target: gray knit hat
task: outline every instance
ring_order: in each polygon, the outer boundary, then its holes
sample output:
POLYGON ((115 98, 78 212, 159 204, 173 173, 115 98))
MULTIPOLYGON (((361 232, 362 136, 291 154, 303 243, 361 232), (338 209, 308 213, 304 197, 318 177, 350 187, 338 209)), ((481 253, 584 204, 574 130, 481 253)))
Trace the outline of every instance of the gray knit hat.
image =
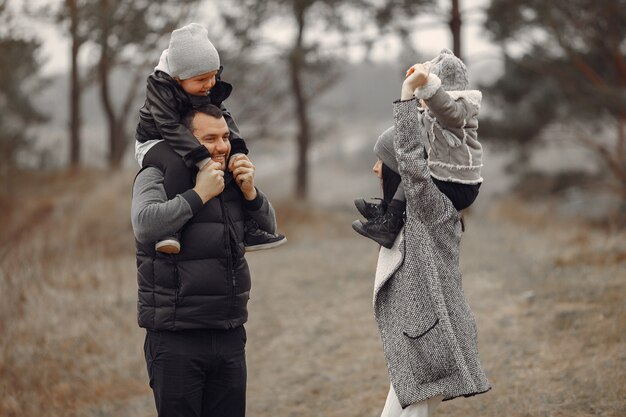
POLYGON ((448 49, 444 48, 437 57, 430 61, 430 72, 438 76, 442 83, 442 88, 447 91, 461 91, 467 89, 469 81, 467 68, 463 62, 448 49))
POLYGON ((374 152, 380 160, 392 170, 396 173, 399 173, 398 164, 396 157, 394 145, 395 129, 394 125, 383 132, 379 137, 374 147, 374 152))
POLYGON ((208 38, 208 32, 205 27, 197 23, 193 23, 173 31, 171 35, 167 56, 167 62, 170 76, 183 80, 205 73, 218 70, 220 66, 220 61, 218 52, 208 38))

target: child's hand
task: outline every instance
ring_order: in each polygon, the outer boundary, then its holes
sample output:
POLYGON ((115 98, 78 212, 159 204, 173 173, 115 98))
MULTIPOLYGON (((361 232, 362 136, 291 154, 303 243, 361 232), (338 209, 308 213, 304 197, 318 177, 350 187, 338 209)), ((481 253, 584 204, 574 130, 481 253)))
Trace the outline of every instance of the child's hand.
POLYGON ((407 100, 413 97, 413 94, 416 89, 426 84, 430 70, 430 63, 419 63, 414 65, 408 69, 406 73, 406 77, 403 83, 402 87, 401 100, 407 100))

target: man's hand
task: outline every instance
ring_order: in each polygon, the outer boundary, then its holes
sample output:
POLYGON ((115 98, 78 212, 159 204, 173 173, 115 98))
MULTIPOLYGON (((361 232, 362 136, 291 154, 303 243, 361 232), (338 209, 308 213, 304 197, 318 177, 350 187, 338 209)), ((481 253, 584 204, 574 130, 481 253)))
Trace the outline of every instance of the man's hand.
POLYGON ((407 100, 412 98, 415 90, 416 89, 426 84, 430 70, 430 64, 429 62, 421 64, 419 63, 414 65, 407 70, 405 79, 402 86, 401 97, 402 100, 407 100))
POLYGON ((218 195, 224 190, 224 173, 221 168, 221 164, 218 162, 209 162, 196 174, 196 186, 193 188, 200 197, 204 203, 218 195))
POLYGON ((233 174, 236 184, 240 187, 245 199, 249 201, 253 200, 257 197, 257 193, 254 184, 255 167, 245 154, 236 154, 231 159, 229 163, 229 169, 233 174))

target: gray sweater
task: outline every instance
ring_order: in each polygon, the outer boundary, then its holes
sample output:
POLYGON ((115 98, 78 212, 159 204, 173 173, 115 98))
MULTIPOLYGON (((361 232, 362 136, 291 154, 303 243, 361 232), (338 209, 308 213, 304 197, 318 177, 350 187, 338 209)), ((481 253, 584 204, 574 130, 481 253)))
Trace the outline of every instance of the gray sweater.
MULTIPOLYGON (((188 220, 203 206, 202 201, 197 193, 192 189, 185 192, 168 201, 163 182, 164 177, 159 169, 152 167, 148 167, 139 173, 134 183, 131 210, 131 221, 136 240, 144 243, 155 242, 160 239, 174 234, 183 227, 188 220)), ((257 198, 248 204, 248 213, 259 225, 261 229, 271 233, 275 233, 276 227, 275 212, 268 199, 261 191, 257 189, 257 198)))
POLYGON ((490 386, 480 364, 477 346, 477 330, 474 316, 463 294, 459 260, 461 229, 459 214, 450 201, 434 185, 425 155, 424 134, 415 115, 417 111, 417 100, 413 99, 394 103, 395 145, 401 178, 406 191, 407 203, 405 225, 391 249, 381 248, 376 273, 374 292, 374 312, 379 329, 388 366, 390 379, 402 407, 439 395, 446 399, 477 394, 488 390, 490 386))

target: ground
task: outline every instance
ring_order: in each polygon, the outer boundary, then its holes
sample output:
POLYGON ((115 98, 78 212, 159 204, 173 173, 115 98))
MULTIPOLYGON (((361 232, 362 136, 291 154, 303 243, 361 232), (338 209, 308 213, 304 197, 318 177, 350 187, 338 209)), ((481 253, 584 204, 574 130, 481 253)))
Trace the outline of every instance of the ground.
MULTIPOLYGON (((142 354, 144 332, 136 326, 136 287, 132 235, 128 218, 132 172, 30 178, 31 183, 46 182, 46 193, 15 192, 19 207, 3 199, 3 249, 0 253, 0 293, 4 295, 0 312, 0 416, 116 416, 143 417, 156 416, 142 354)), ((530 205, 510 197, 483 204, 468 214, 462 250, 462 271, 466 296, 477 317, 481 360, 494 389, 480 396, 446 402, 437 410, 437 416, 590 416, 619 417, 626 415, 626 255, 625 232, 593 229, 576 221, 554 216, 548 203, 530 205)), ((387 372, 372 311, 372 292, 378 247, 352 231, 349 224, 358 216, 350 204, 353 197, 376 194, 377 186, 367 173, 350 176, 355 167, 327 168, 324 175, 314 177, 311 190, 316 200, 306 203, 292 201, 274 177, 258 180, 275 202, 280 228, 290 239, 286 247, 249 254, 253 283, 248 330, 248 416, 379 416, 388 388, 387 372)))

